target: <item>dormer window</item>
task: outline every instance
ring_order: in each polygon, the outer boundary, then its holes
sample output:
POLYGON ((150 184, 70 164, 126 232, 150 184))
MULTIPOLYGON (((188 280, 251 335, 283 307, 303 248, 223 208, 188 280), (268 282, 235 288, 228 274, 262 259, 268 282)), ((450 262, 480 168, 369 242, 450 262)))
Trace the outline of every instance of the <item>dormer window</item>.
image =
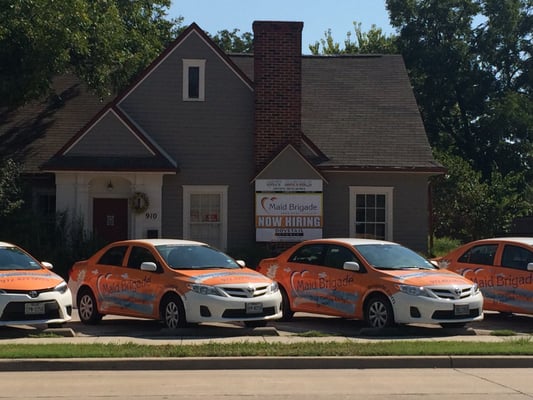
POLYGON ((205 60, 199 60, 183 59, 183 101, 205 101, 205 60))

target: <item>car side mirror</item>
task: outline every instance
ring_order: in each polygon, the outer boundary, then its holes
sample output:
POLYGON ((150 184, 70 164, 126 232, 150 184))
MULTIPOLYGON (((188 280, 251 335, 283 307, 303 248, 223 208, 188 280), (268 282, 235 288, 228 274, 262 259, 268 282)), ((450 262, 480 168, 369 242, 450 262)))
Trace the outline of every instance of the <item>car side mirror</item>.
POLYGON ((527 271, 533 271, 533 263, 528 263, 527 266, 527 271))
POLYGON ((241 266, 242 267, 246 267, 246 262, 243 260, 236 260, 237 264, 241 266))
POLYGON ((346 261, 348 262, 344 262, 343 267, 344 270, 353 271, 358 272, 356 271, 360 271, 360 267, 358 263, 353 261, 346 261))
POLYGON ((53 269, 53 265, 49 262, 43 261, 41 263, 43 267, 45 267, 47 269, 51 270, 53 269))
POLYGON ((143 262, 141 265, 140 269, 144 271, 155 272, 157 271, 157 265, 153 262, 143 262))

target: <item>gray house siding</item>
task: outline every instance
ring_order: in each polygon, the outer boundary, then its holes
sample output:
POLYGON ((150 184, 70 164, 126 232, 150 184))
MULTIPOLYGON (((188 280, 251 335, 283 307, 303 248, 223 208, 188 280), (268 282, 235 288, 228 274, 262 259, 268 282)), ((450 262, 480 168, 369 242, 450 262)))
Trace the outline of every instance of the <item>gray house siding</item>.
POLYGON ((191 35, 186 42, 177 48, 118 105, 127 114, 177 162, 180 171, 174 176, 165 176, 163 183, 162 210, 162 235, 166 237, 183 237, 183 185, 223 185, 228 187, 227 229, 228 247, 248 246, 253 238, 253 194, 250 182, 254 168, 253 152, 254 104, 253 92, 205 42, 195 35, 191 35), (205 76, 205 101, 182 101, 182 59, 206 59, 205 76))
POLYGON ((114 114, 110 112, 102 118, 98 124, 88 131, 86 135, 82 137, 75 147, 66 154, 72 156, 114 156, 118 155, 141 156, 145 156, 150 153, 146 148, 118 118, 114 114))
POLYGON ((324 237, 331 237, 348 236, 350 231, 350 221, 349 217, 350 205, 350 187, 356 186, 375 187, 393 187, 393 240, 417 251, 427 252, 428 231, 427 194, 427 175, 423 174, 391 173, 327 173, 323 174, 329 182, 324 186, 324 237))

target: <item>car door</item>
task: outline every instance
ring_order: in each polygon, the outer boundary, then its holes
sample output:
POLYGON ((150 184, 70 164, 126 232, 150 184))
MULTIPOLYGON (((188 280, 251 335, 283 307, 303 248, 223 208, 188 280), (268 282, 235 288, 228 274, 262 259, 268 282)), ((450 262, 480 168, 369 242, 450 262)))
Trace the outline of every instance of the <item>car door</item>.
POLYGON ((97 262, 94 269, 87 271, 86 278, 94 288, 100 313, 120 314, 123 307, 120 295, 121 287, 120 275, 124 269, 122 265, 129 246, 120 245, 109 248, 100 258, 97 262))
POLYGON ((495 310, 497 302, 496 300, 498 295, 494 285, 494 264, 498 248, 498 243, 481 243, 467 248, 463 253, 459 255, 452 270, 477 283, 483 294, 484 298, 484 309, 491 310, 495 310))
POLYGON ((293 272, 291 276, 290 287, 292 300, 291 307, 294 311, 299 311, 349 317, 354 317, 357 305, 362 296, 358 277, 360 273, 343 269, 344 261, 358 261, 354 253, 346 247, 334 244, 311 244, 300 248, 289 258, 289 266, 293 272))
POLYGON ((159 261, 149 248, 142 246, 133 245, 129 251, 126 265, 120 275, 122 303, 121 306, 124 312, 131 316, 146 317, 158 317, 158 302, 161 291, 162 269, 159 261), (141 270, 141 265, 145 262, 153 262, 156 266, 156 271, 141 270))
POLYGON ((533 252, 528 248, 513 244, 503 244, 501 254, 501 258, 500 262, 494 265, 491 277, 494 295, 492 299, 494 309, 502 312, 521 313, 533 314, 533 271, 528 271, 528 264, 533 263, 533 252))

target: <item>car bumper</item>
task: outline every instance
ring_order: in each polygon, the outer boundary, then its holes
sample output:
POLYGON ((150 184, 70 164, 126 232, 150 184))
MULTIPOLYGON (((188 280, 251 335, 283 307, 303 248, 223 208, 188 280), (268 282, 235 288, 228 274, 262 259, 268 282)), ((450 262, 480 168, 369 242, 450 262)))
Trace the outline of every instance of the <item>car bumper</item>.
POLYGON ((432 324, 455 323, 462 323, 483 320, 483 298, 481 294, 476 295, 468 298, 456 300, 450 300, 438 299, 420 296, 414 296, 402 293, 399 293, 393 296, 393 309, 396 323, 423 323, 432 324))
POLYGON ((63 293, 55 292, 48 292, 40 293, 35 299, 26 294, 18 293, 4 293, 0 295, 0 326, 11 325, 28 325, 51 324, 61 324, 71 320, 72 310, 72 297, 70 289, 63 293))
POLYGON ((281 304, 282 300, 280 291, 278 292, 254 298, 247 298, 225 297, 210 295, 202 295, 194 292, 190 292, 186 294, 184 301, 187 322, 195 323, 206 322, 227 322, 246 321, 269 320, 278 319, 282 317, 281 304))

